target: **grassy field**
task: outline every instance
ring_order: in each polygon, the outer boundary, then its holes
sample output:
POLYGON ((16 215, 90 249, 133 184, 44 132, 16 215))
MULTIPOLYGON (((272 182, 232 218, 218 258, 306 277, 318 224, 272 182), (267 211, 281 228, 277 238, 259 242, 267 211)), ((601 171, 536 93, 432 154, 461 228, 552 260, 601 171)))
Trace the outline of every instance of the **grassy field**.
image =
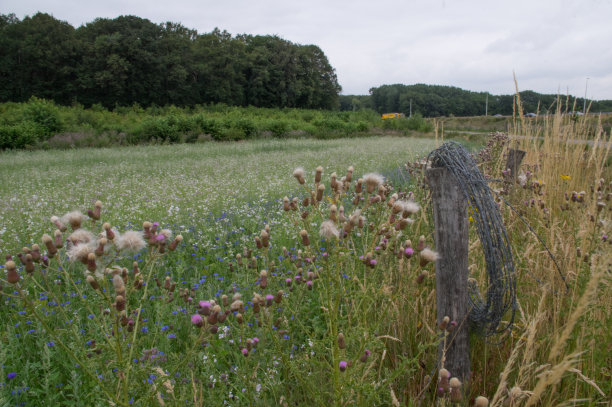
MULTIPOLYGON (((261 140, 249 142, 0 153, 0 245, 3 255, 13 255, 2 269, 0 405, 230 405, 235 406, 348 405, 473 405, 477 396, 487 396, 491 405, 604 405, 610 401, 610 253, 610 152, 563 140, 591 137, 590 124, 567 121, 560 115, 542 128, 520 121, 512 132, 536 138, 516 141, 527 153, 522 169, 523 187, 507 182, 492 184, 516 210, 501 207, 517 262, 518 320, 512 331, 488 341, 474 334, 471 339, 472 376, 469 384, 452 391, 438 378, 437 351, 439 338, 447 332, 436 323, 434 266, 422 246, 434 247, 428 197, 420 172, 403 165, 435 149, 434 140, 397 137, 376 137, 329 140, 261 140), (520 214, 549 247, 568 283, 568 291, 542 245, 516 214, 520 214), (93 210, 99 199, 102 219, 94 221, 68 212, 93 210), (58 241, 66 245, 47 263, 37 253, 50 254, 58 241), (81 220, 80 232, 53 230, 81 220), (402 221, 389 200, 421 204, 401 204, 402 221), (318 165, 323 166, 320 182, 315 174, 318 165), (24 245, 23 262, 16 255, 24 245), (49 217, 61 217, 54 226, 49 217)), ((505 154, 511 144, 507 138, 495 137, 480 154, 481 170, 492 178, 501 179, 505 154)), ((483 259, 475 232, 470 233, 470 274, 487 290, 483 259)))

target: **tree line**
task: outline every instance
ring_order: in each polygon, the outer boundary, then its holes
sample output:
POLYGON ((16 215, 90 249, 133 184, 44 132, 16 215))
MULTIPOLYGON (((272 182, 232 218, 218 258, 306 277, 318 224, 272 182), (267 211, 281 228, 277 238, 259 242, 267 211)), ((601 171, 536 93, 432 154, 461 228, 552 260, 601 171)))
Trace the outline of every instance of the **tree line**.
POLYGON ((107 108, 137 104, 142 106, 189 105, 222 103, 235 106, 286 107, 324 109, 337 108, 340 89, 334 69, 321 49, 314 45, 298 45, 275 36, 232 35, 218 29, 202 34, 173 22, 159 24, 134 16, 122 16, 112 19, 100 18, 77 28, 44 12, 19 20, 14 14, 0 15, 0 102, 24 102, 35 96, 66 105, 78 103, 87 106, 99 104, 107 108))
MULTIPOLYGON (((426 117, 453 116, 476 116, 488 114, 512 115, 516 109, 515 95, 495 95, 485 92, 473 92, 455 87, 419 84, 413 85, 394 84, 371 88, 368 95, 354 95, 340 96, 340 110, 358 110, 364 108, 372 109, 380 113, 391 112, 400 112, 407 115, 418 113, 426 117)), ((584 98, 579 98, 572 96, 542 94, 528 90, 520 92, 520 96, 523 113, 536 112, 545 113, 556 109, 558 101, 563 104, 562 111, 566 110, 570 112, 583 110, 584 98)), ((612 112, 612 100, 594 101, 587 100, 587 106, 591 106, 589 112, 612 112)))

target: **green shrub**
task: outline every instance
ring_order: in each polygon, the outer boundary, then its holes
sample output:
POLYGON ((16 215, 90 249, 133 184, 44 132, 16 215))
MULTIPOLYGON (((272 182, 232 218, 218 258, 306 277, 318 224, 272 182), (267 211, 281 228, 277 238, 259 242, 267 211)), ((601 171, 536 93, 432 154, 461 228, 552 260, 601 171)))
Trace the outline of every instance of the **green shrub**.
POLYGON ((40 134, 41 138, 47 138, 63 130, 63 126, 60 117, 59 112, 56 106, 53 102, 32 97, 26 105, 23 112, 25 121, 30 121, 38 125, 41 132, 40 134))

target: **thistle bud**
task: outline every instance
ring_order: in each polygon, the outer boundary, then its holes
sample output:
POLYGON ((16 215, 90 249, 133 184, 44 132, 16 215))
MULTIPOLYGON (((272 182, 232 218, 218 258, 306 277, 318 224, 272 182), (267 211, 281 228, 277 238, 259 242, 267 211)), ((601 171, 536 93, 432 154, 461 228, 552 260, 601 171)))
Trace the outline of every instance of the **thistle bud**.
POLYGON ((243 315, 241 313, 237 313, 236 316, 236 321, 240 324, 242 324, 244 322, 243 315))
POLYGON ((104 223, 103 226, 104 231, 105 229, 106 234, 106 238, 111 241, 114 240, 115 234, 111 227, 109 223, 104 223))
POLYGON ((261 270, 260 275, 260 286, 263 290, 264 289, 267 287, 267 271, 265 270, 261 270))
POLYGON ((330 214, 329 219, 333 221, 333 222, 337 222, 338 221, 337 214, 337 206, 335 205, 331 205, 330 208, 330 214))
POLYGON ((304 169, 300 167, 299 167, 294 170, 293 175, 298 181, 301 185, 305 184, 304 173, 304 169))
POLYGON ((118 312, 125 310, 125 299, 123 296, 119 295, 117 295, 115 299, 115 307, 118 312))
POLYGON ((97 201, 95 204, 94 209, 92 210, 88 210, 88 216, 94 220, 98 220, 100 219, 102 203, 101 201, 97 201))
POLYGON ((451 402, 456 403, 458 403, 462 401, 461 383, 459 379, 455 377, 454 377, 450 379, 449 384, 451 389, 450 392, 450 398, 451 402))
POLYGON ((61 222, 57 216, 53 216, 52 215, 51 220, 58 229, 63 232, 67 230, 67 226, 66 226, 61 222))
POLYGON ((343 333, 339 333, 337 337, 337 341, 339 349, 345 349, 346 347, 345 337, 344 337, 343 333))
POLYGON ((260 237, 256 236, 255 237, 254 239, 256 244, 257 249, 262 249, 263 247, 260 237))
POLYGON ((446 330, 447 327, 450 321, 450 317, 445 315, 439 324, 440 331, 441 330, 446 330))
POLYGON ((425 236, 421 235, 419 238, 417 246, 417 251, 422 251, 425 247, 425 236))
POLYGON ((152 226, 153 226, 151 222, 147 221, 146 220, 143 224, 143 237, 147 240, 151 238, 152 236, 151 230, 152 226))
POLYGON ((96 261, 96 257, 95 253, 89 253, 87 256, 87 269, 91 272, 95 272, 97 268, 96 261))
POLYGON ((270 241, 270 237, 269 232, 264 229, 265 230, 262 230, 260 234, 261 240, 263 247, 268 248, 269 246, 270 241))
POLYGON ((352 178, 354 170, 353 166, 349 166, 345 179, 346 182, 349 183, 352 181, 352 178))
POLYGON ((209 316, 211 312, 211 310, 212 304, 208 301, 200 301, 199 304, 199 308, 198 313, 202 315, 209 316))
POLYGON ((63 236, 61 230, 60 231, 59 229, 54 231, 54 243, 56 247, 56 248, 61 249, 63 246, 63 236))
POLYGON ((360 361, 363 363, 365 363, 370 355, 371 353, 371 351, 367 349, 363 352, 365 353, 360 357, 360 361))
POLYGON ((48 234, 44 234, 42 238, 42 240, 45 245, 47 249, 47 255, 50 257, 54 257, 57 252, 58 251, 56 246, 54 245, 53 240, 48 234))
POLYGON ((428 272, 425 270, 423 270, 419 275, 416 280, 417 284, 422 284, 425 279, 428 275, 428 272))
POLYGON ((29 274, 33 273, 35 268, 32 254, 29 253, 25 255, 25 271, 29 274))
POLYGON ((474 407, 488 407, 489 403, 489 400, 485 397, 481 396, 477 396, 474 402, 474 407))
POLYGON ((14 284, 18 282, 20 278, 19 274, 18 274, 16 265, 14 261, 10 260, 5 263, 5 267, 7 271, 7 281, 12 284, 14 284))
POLYGON ((87 275, 86 280, 94 290, 98 290, 99 289, 99 285, 97 281, 93 276, 89 275, 87 275))
POLYGON ((275 303, 279 304, 282 300, 284 293, 282 290, 279 290, 274 298, 275 303))
POLYGON ((177 246, 181 243, 183 239, 182 235, 177 235, 174 239, 170 244, 169 247, 169 251, 173 251, 176 250, 177 246))
POLYGON ((439 370, 439 388, 443 389, 444 392, 448 392, 450 389, 450 385, 449 381, 450 375, 449 370, 443 368, 439 370))
POLYGON ((108 241, 106 238, 103 237, 99 239, 97 248, 96 248, 95 252, 94 252, 96 256, 102 256, 104 253, 105 249, 105 245, 106 245, 108 241))
POLYGON ((322 178, 323 168, 322 166, 318 166, 315 171, 315 183, 319 184, 322 178))
POLYGON ((362 178, 359 178, 356 184, 355 188, 355 192, 358 194, 362 192, 362 188, 363 180, 362 178))
POLYGON ((32 247, 31 252, 32 258, 34 262, 39 262, 41 258, 40 246, 37 244, 33 244, 32 247))
POLYGON ((299 233, 303 245, 307 247, 310 245, 310 241, 309 239, 308 232, 305 230, 301 230, 299 233))
POLYGON ((318 188, 317 186, 316 201, 319 202, 322 200, 324 191, 325 191, 325 185, 323 184, 319 184, 318 188))
POLYGON ((115 291, 118 296, 125 296, 125 284, 123 279, 120 275, 116 274, 113 278, 113 286, 115 291))

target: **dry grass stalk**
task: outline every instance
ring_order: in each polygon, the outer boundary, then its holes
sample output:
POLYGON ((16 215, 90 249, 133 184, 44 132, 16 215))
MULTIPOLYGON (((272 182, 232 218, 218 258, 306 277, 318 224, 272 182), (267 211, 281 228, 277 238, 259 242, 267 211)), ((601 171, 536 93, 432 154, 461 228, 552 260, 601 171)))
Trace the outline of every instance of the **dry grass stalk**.
POLYGON ((587 286, 576 307, 570 316, 561 334, 554 343, 549 354, 548 361, 552 363, 561 353, 569 337, 580 318, 584 314, 588 307, 595 297, 601 279, 604 275, 605 271, 598 263, 599 258, 593 258, 593 267, 594 271, 587 285, 587 286))

